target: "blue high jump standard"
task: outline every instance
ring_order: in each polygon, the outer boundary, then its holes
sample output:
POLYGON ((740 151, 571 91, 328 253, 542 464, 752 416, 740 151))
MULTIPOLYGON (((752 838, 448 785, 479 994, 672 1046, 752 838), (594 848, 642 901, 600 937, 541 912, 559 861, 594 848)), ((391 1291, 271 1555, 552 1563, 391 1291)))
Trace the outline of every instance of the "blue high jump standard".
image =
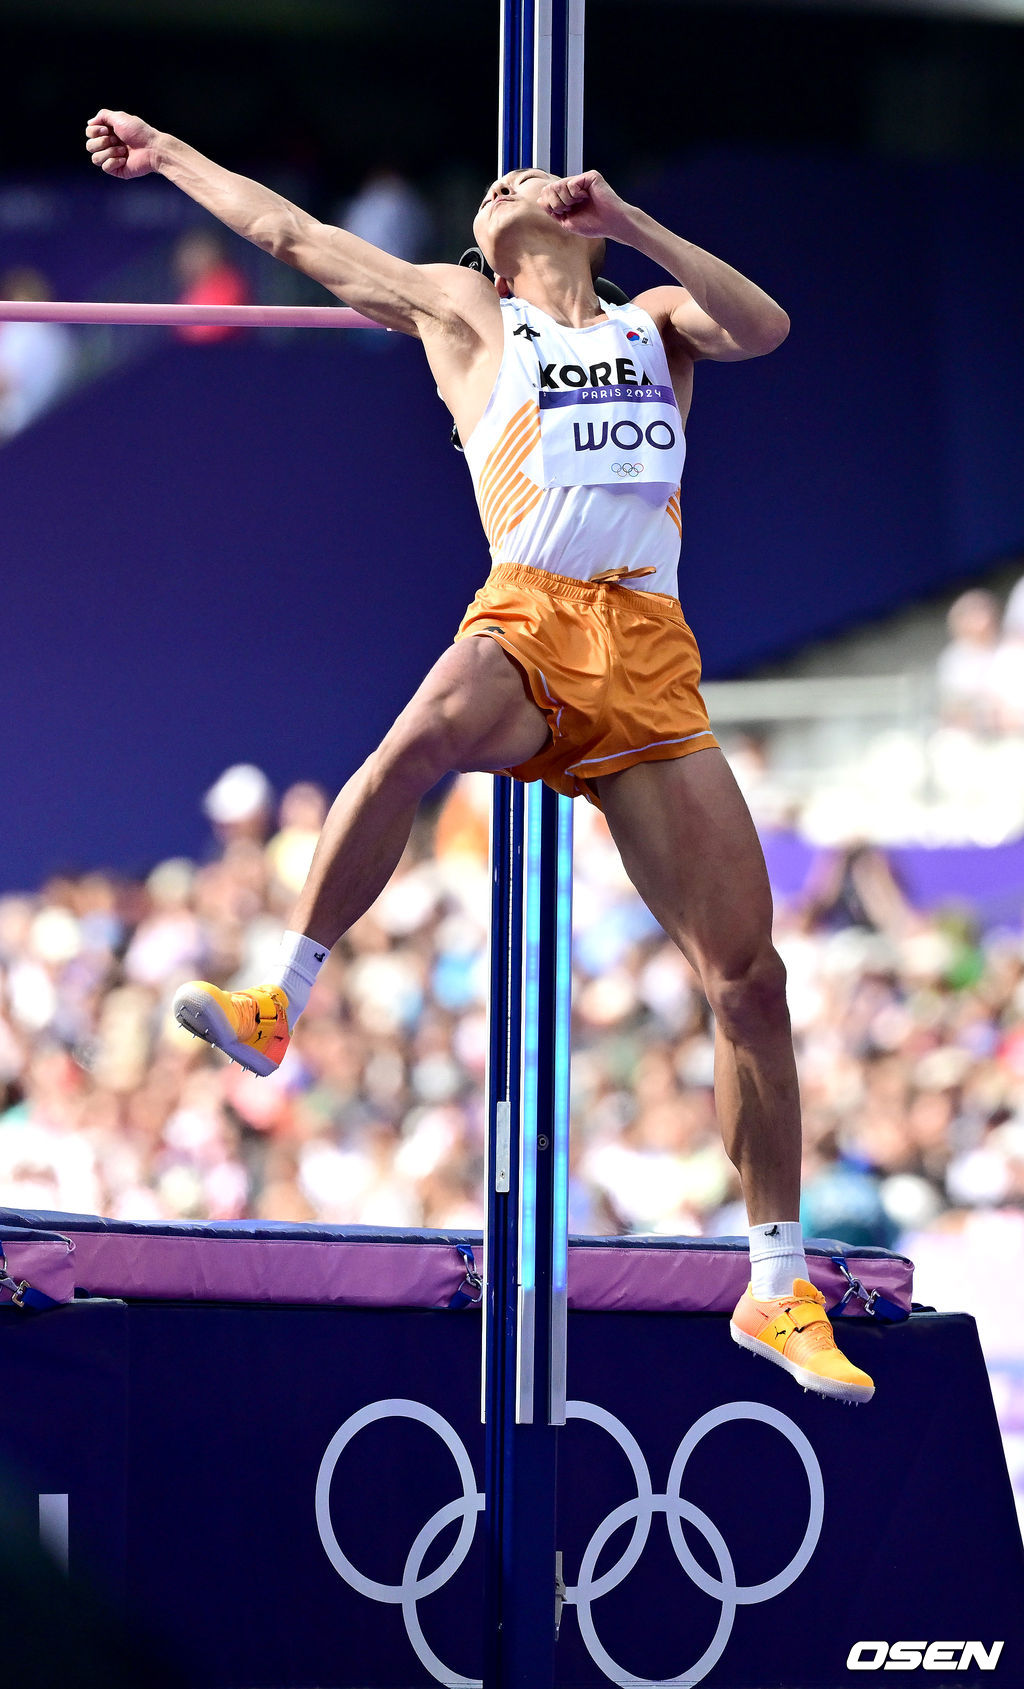
MULTIPOLYGON (((558 1426, 565 1424, 569 1035, 572 803, 541 785, 522 787, 502 775, 495 780, 491 842, 492 914, 483 1388, 486 1475, 484 1689, 545 1689, 554 1682, 558 1585, 555 1534, 558 1426)), ((582 168, 583 0, 502 0, 498 173, 530 165, 565 173, 582 168)))

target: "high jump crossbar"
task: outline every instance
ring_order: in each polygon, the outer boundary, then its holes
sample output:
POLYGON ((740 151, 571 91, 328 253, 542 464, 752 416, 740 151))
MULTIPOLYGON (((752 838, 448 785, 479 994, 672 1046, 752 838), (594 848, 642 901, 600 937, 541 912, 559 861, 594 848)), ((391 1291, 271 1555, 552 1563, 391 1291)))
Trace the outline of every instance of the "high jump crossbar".
POLYGON ((380 324, 352 309, 340 306, 202 305, 198 304, 22 301, 0 300, 0 321, 49 322, 119 326, 222 326, 240 328, 333 328, 381 329, 380 324))
MULTIPOLYGON (((541 784, 523 785, 500 775, 494 782, 491 840, 491 925, 483 1397, 485 1428, 485 1689, 553 1689, 560 1592, 556 1527, 557 1427, 565 1423, 568 1223, 569 1054, 571 967, 572 803, 541 784)), ((498 174, 528 165, 568 173, 582 168, 584 0, 501 0, 498 174)))

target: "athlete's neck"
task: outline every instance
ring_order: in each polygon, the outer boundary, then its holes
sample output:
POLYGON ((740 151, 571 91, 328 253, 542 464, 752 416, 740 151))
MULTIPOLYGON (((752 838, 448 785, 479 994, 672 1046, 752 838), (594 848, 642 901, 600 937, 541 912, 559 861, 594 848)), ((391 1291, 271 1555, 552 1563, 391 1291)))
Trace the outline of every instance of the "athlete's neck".
POLYGON ((511 281, 511 290, 515 296, 537 307, 565 327, 578 328, 590 326, 605 315, 604 305, 596 295, 589 267, 561 262, 549 254, 537 254, 524 259, 511 281))

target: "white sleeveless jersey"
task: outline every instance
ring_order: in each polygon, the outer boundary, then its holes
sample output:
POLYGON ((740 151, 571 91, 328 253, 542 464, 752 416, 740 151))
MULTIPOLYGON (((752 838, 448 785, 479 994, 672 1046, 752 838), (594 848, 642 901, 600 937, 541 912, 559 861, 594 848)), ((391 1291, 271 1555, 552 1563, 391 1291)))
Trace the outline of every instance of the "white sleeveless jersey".
POLYGON ((608 320, 582 329, 566 328, 534 306, 515 298, 503 300, 504 354, 486 410, 464 448, 493 562, 516 563, 584 580, 614 569, 652 568, 653 572, 629 587, 676 595, 681 526, 679 494, 686 443, 664 348, 652 319, 638 306, 604 306, 608 320))

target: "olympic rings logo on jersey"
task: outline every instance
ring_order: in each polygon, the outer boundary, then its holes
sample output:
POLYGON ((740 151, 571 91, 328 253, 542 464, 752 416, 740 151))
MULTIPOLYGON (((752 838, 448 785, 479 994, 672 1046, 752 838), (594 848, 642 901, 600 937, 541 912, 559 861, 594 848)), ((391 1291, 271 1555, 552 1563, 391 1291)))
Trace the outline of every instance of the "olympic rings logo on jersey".
MULTIPOLYGON (((612 1510, 596 1528, 583 1554, 577 1584, 566 1586, 564 1603, 576 1606, 581 1635, 592 1660, 607 1678, 626 1689, 678 1689, 701 1682, 715 1666, 729 1642, 738 1606, 767 1603, 788 1589, 804 1571, 818 1545, 824 1514, 824 1486, 819 1462, 806 1435, 782 1412, 752 1400, 726 1403, 702 1415, 682 1438, 673 1457, 664 1492, 654 1492, 648 1466, 636 1439, 615 1415, 592 1403, 571 1400, 566 1407, 567 1419, 588 1421, 611 1436, 628 1459, 637 1495, 612 1510), (716 1427, 737 1420, 755 1420, 777 1431, 789 1441, 804 1467, 809 1495, 808 1519, 800 1545, 782 1570, 758 1584, 739 1585, 727 1543, 710 1517, 680 1494, 685 1469, 698 1444, 716 1427), (720 1618, 710 1644, 692 1666, 658 1684, 633 1674, 613 1660, 599 1639, 592 1610, 598 1601, 620 1585, 635 1568, 647 1544, 653 1518, 664 1514, 670 1542, 680 1568, 700 1591, 721 1602, 720 1618), (694 1556, 683 1534, 683 1521, 702 1535, 717 1567, 717 1576, 706 1570, 694 1556), (611 1537, 632 1521, 632 1533, 617 1561, 598 1576, 596 1568, 611 1537)), ((415 1400, 396 1398, 373 1402, 349 1417, 330 1440, 321 1462, 316 1485, 316 1520, 323 1548, 334 1569, 351 1588, 378 1603, 400 1605, 409 1641, 420 1662, 435 1680, 458 1689, 481 1689, 480 1680, 464 1677, 445 1666, 425 1641, 417 1603, 440 1589, 463 1566, 486 1498, 478 1491, 469 1453, 449 1422, 433 1409, 415 1400), (378 1420, 403 1417, 416 1420, 435 1432, 453 1455, 463 1494, 437 1510, 420 1529, 408 1551, 400 1583, 382 1583, 360 1572, 339 1546, 331 1518, 330 1489, 339 1456, 360 1430, 378 1420), (422 1576, 422 1565, 433 1542, 448 1527, 457 1523, 460 1529, 449 1552, 433 1572, 422 1576)))
POLYGON ((612 472, 622 478, 634 479, 644 473, 645 465, 641 462, 619 462, 611 464, 612 472))

